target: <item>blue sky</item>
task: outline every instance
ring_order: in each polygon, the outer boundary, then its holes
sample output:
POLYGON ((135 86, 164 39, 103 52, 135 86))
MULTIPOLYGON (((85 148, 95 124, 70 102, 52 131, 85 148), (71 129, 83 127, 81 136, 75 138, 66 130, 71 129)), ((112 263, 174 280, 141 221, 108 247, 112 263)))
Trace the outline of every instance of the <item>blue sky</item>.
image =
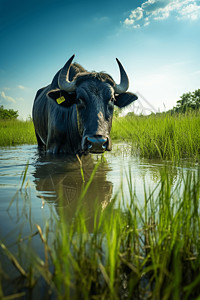
POLYGON ((72 54, 76 55, 75 60, 89 70, 106 71, 118 82, 120 77, 115 57, 119 58, 128 73, 130 81, 130 91, 141 93, 156 110, 163 110, 172 108, 183 93, 200 88, 200 0, 145 0, 110 1, 50 0, 31 0, 27 1, 19 0, 0 0, 0 36, 1 44, 0 67, 0 104, 7 108, 12 108, 19 111, 20 117, 25 118, 31 114, 33 101, 37 90, 41 87, 49 84, 55 74, 65 63, 72 54))

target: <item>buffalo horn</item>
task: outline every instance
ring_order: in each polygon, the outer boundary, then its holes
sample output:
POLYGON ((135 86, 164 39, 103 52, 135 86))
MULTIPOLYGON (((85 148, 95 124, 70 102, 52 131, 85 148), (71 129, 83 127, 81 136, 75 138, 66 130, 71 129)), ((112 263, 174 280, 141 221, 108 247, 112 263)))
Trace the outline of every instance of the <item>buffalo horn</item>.
POLYGON ((70 67, 75 55, 73 55, 67 62, 61 70, 59 75, 58 82, 59 88, 68 92, 72 92, 75 91, 76 87, 76 83, 77 82, 73 81, 70 82, 68 78, 69 77, 69 73, 70 67))
POLYGON ((122 65, 118 59, 116 58, 120 71, 120 78, 121 76, 120 84, 118 85, 116 84, 114 89, 116 94, 119 94, 123 93, 127 91, 129 86, 129 80, 127 75, 122 65))

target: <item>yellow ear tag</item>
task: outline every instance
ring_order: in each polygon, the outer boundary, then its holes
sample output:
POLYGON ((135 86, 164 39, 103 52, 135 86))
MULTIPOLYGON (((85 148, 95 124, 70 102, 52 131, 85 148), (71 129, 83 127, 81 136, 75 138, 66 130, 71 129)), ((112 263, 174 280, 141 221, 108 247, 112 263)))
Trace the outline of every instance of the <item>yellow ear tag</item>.
POLYGON ((65 100, 64 96, 60 96, 62 97, 56 99, 57 103, 60 104, 64 102, 65 100))

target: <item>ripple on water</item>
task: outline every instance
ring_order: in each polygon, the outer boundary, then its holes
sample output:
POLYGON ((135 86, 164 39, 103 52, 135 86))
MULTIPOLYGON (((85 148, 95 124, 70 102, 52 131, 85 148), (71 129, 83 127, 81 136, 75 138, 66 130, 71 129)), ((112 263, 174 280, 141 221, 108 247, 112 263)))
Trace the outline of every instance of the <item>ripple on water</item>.
MULTIPOLYGON (((49 216, 53 208, 55 211, 55 215, 59 215, 57 208, 61 195, 64 200, 65 213, 67 219, 71 219, 76 211, 77 204, 82 192, 83 182, 79 163, 77 159, 70 159, 67 156, 39 155, 35 145, 22 145, 24 146, 9 147, 0 149, 0 228, 14 228, 19 220, 22 220, 25 216, 19 218, 19 211, 31 203, 31 218, 41 224, 44 219, 44 215, 49 216), (19 191, 22 183, 22 175, 28 162, 28 168, 24 187, 28 180, 28 189, 22 189, 22 192, 19 191), (15 194, 15 199, 10 207, 8 206, 15 194)), ((84 205, 91 215, 96 199, 103 208, 112 200, 112 196, 120 192, 120 188, 123 184, 123 193, 125 199, 129 199, 130 187, 130 182, 135 193, 138 199, 142 204, 144 200, 144 181, 147 190, 153 190, 159 182, 161 172, 167 172, 175 185, 183 171, 185 172, 189 169, 196 169, 187 163, 182 166, 176 167, 171 162, 164 163, 159 160, 150 160, 140 159, 131 155, 131 150, 129 145, 121 144, 113 146, 113 151, 106 153, 104 161, 99 167, 93 181, 88 189, 84 205)), ((89 180, 97 160, 100 156, 94 155, 92 156, 83 157, 83 171, 86 182, 89 180)))

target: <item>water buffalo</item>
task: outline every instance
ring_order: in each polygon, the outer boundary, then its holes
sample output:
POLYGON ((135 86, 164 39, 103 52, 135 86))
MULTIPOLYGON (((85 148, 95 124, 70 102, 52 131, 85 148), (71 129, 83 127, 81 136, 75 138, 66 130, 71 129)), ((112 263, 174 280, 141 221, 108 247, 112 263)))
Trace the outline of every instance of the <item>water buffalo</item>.
POLYGON ((34 101, 33 110, 33 121, 39 149, 44 148, 47 152, 55 154, 60 153, 74 154, 101 153, 107 150, 111 151, 111 143, 110 134, 112 123, 112 118, 115 105, 121 108, 126 106, 136 100, 137 96, 131 92, 126 92, 129 86, 129 82, 128 77, 120 61, 116 58, 120 71, 120 84, 116 84, 110 75, 103 72, 88 72, 83 67, 76 63, 72 64, 74 54, 67 62, 62 69, 57 72, 51 84, 38 90, 34 101))

